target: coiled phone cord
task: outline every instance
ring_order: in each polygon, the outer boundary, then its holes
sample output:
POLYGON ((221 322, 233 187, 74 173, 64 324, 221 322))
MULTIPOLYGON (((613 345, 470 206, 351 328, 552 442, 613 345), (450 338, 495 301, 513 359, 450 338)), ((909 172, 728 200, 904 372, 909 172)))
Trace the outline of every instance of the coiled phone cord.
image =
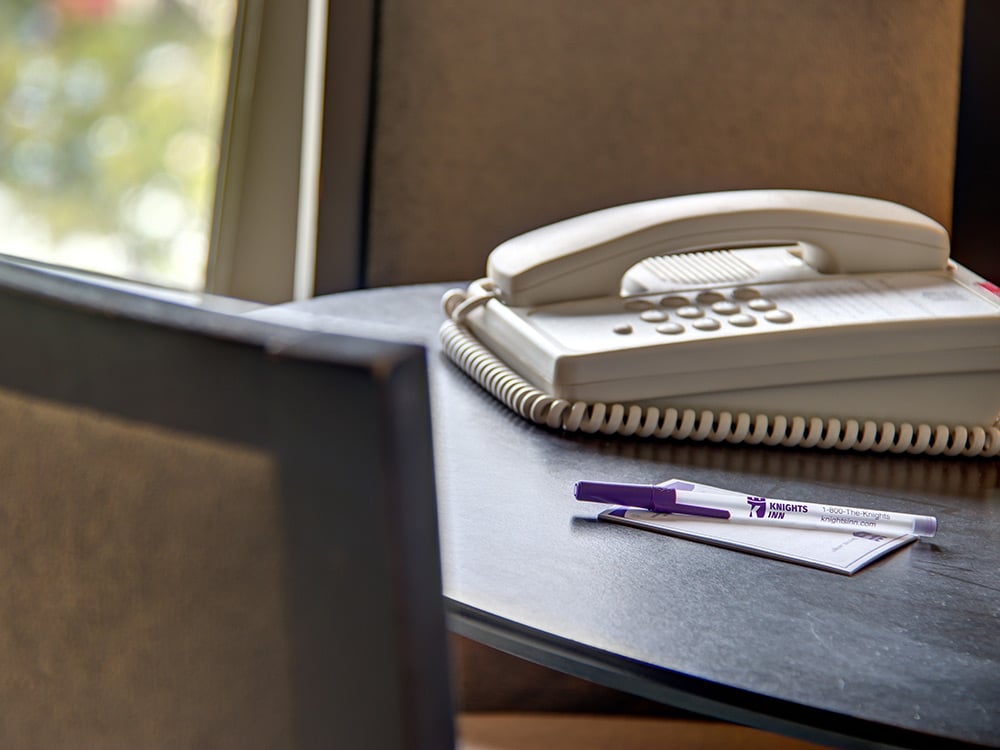
POLYGON ((449 290, 441 301, 447 318, 440 328, 439 335, 445 352, 450 359, 507 407, 534 423, 571 432, 614 434, 630 436, 812 448, 935 455, 990 457, 1000 454, 1000 431, 997 427, 930 425, 797 416, 790 417, 720 411, 668 408, 638 405, 573 402, 546 394, 526 381, 476 339, 463 322, 469 311, 497 297, 488 287, 485 294, 470 296, 461 290, 449 290))

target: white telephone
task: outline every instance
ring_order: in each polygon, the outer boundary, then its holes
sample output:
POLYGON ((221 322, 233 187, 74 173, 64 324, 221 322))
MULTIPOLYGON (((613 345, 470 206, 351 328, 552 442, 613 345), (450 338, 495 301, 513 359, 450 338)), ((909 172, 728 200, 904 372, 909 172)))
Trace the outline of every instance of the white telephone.
POLYGON ((725 192, 660 199, 598 211, 537 229, 503 243, 490 254, 486 278, 444 296, 448 319, 440 331, 447 354, 509 407, 534 422, 568 430, 793 446, 978 456, 1000 454, 1000 289, 949 259, 949 238, 942 226, 914 210, 879 199, 790 189, 725 192))

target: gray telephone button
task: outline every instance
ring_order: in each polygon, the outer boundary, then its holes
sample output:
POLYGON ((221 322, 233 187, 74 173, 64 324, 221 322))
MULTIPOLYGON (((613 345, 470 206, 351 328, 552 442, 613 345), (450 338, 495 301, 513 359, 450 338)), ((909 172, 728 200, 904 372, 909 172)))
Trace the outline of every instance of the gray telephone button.
POLYGON ((689 300, 685 297, 680 295, 668 295, 661 298, 660 303, 663 307, 672 308, 679 308, 690 304, 689 300))
POLYGON ((794 316, 790 312, 783 310, 772 310, 764 314, 765 319, 773 323, 783 324, 792 322, 794 316))
POLYGON ((747 306, 754 311, 762 312, 775 309, 776 305, 773 301, 763 298, 759 298, 748 301, 747 306))
POLYGON ((739 312, 740 308, 739 305, 733 302, 724 300, 717 302, 712 305, 712 310, 718 314, 727 315, 731 315, 739 312))
POLYGON ((704 312, 700 307, 694 306, 686 306, 677 309, 676 314, 681 317, 691 319, 703 317, 704 312))
POLYGON ((625 310, 633 312, 637 312, 649 310, 655 307, 654 303, 647 300, 631 300, 625 303, 625 310))
POLYGON ((646 322, 662 322, 668 319, 669 315, 666 311, 653 309, 655 310, 647 310, 639 314, 640 319, 646 322))
POLYGON ((697 302, 708 305, 719 302, 724 299, 724 295, 718 292, 712 291, 705 291, 698 294, 696 297, 697 302))

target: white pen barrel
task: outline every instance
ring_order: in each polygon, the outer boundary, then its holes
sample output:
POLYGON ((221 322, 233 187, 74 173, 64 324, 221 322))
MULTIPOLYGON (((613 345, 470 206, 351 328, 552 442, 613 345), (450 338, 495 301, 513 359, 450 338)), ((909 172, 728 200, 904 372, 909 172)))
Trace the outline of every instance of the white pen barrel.
POLYGON ((937 529, 937 521, 935 517, 893 512, 760 497, 756 496, 694 492, 679 490, 675 492, 677 502, 687 505, 729 510, 730 521, 757 524, 824 530, 857 531, 896 536, 904 533, 924 537, 933 537, 937 529))

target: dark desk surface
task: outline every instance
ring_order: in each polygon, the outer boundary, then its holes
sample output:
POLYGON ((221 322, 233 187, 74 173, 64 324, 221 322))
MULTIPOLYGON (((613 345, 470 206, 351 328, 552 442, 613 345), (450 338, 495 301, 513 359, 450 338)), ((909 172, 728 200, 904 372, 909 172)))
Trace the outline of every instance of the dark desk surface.
POLYGON ((856 748, 860 739, 873 745, 940 746, 933 738, 1000 747, 1000 497, 997 461, 970 461, 566 435, 533 426, 508 411, 448 361, 438 348, 439 296, 446 286, 431 285, 349 293, 298 303, 293 309, 391 325, 421 337, 429 348, 445 589, 453 629, 509 652, 585 678, 688 709, 824 743, 856 748), (941 530, 931 543, 917 542, 849 577, 593 520, 601 506, 583 506, 572 498, 573 481, 583 478, 653 483, 675 476, 758 494, 938 516, 941 530))

